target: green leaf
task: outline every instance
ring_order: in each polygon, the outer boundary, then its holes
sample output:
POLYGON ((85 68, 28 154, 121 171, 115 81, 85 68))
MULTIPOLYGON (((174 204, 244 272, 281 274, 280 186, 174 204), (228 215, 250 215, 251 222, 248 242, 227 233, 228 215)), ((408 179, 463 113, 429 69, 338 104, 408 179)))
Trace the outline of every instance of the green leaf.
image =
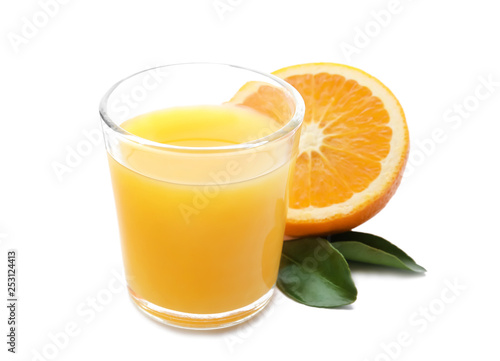
POLYGON ((340 234, 328 236, 328 239, 335 248, 349 261, 355 261, 385 266, 408 270, 415 272, 426 272, 425 268, 420 266, 410 257, 404 252, 393 244, 383 238, 370 234, 350 231, 340 234))
POLYGON ((342 255, 326 240, 319 238, 305 238, 284 242, 278 279, 277 284, 279 289, 288 297, 298 302, 309 306, 325 308, 331 308, 351 304, 356 300, 357 290, 352 279, 348 264, 342 255))

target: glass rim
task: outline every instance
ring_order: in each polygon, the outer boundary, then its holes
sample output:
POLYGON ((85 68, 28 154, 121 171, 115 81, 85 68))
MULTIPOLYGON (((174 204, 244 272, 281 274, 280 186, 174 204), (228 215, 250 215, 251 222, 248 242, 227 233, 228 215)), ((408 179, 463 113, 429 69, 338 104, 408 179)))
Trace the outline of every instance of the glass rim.
POLYGON ((211 62, 186 62, 182 63, 176 63, 152 67, 135 73, 116 82, 105 94, 102 98, 99 105, 99 111, 101 119, 111 130, 127 140, 143 145, 167 150, 184 151, 218 151, 247 150, 277 141, 292 133, 297 130, 302 123, 305 112, 305 104, 303 99, 299 92, 290 84, 274 75, 241 66, 230 64, 211 62), (261 75, 270 79, 281 86, 286 89, 293 99, 295 104, 295 111, 281 128, 263 137, 242 143, 232 145, 205 147, 181 146, 162 143, 146 139, 128 132, 113 120, 111 116, 107 112, 109 100, 115 90, 122 84, 135 76, 161 68, 167 68, 193 65, 201 65, 216 66, 234 68, 261 75))

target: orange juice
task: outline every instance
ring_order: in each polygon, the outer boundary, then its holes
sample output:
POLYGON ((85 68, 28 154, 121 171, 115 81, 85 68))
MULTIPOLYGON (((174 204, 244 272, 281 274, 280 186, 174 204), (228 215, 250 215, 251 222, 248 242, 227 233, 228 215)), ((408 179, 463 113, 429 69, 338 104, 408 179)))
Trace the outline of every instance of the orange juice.
MULTIPOLYGON (((206 157, 185 155, 186 161, 180 160, 174 148, 169 154, 148 155, 135 145, 123 146, 120 150, 126 166, 109 156, 109 160, 121 235, 123 255, 128 284, 133 297, 146 300, 155 307, 192 314, 210 314, 221 313, 241 308, 251 304, 269 292, 276 282, 286 218, 287 200, 287 181, 290 171, 290 160, 282 160, 271 150, 258 153, 250 151, 239 156, 223 155, 206 157)), ((129 132, 142 138, 161 143, 186 147, 216 147, 244 143, 275 131, 279 126, 274 120, 255 111, 239 106, 222 105, 181 107, 152 112, 126 121, 120 126, 129 132)))

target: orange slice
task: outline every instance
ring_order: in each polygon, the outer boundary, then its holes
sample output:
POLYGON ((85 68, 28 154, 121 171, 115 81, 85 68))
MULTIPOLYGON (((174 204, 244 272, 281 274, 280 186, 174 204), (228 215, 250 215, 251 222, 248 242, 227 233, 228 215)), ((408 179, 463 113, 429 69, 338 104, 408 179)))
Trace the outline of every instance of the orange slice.
MULTIPOLYGON (((292 181, 286 230, 286 234, 293 237, 316 234, 337 233, 349 230, 368 220, 383 208, 395 192, 401 180, 409 149, 409 134, 402 107, 390 90, 374 77, 361 70, 345 65, 329 63, 314 63, 297 65, 281 69, 273 73, 295 87, 305 100, 306 111, 301 133, 298 156, 292 181)), ((268 98, 267 104, 280 103, 269 101, 274 95, 267 89, 260 89, 255 85, 243 87, 233 99, 263 112, 262 106, 255 105, 264 93, 268 98)), ((273 111, 268 106, 265 110, 270 116, 273 111)))

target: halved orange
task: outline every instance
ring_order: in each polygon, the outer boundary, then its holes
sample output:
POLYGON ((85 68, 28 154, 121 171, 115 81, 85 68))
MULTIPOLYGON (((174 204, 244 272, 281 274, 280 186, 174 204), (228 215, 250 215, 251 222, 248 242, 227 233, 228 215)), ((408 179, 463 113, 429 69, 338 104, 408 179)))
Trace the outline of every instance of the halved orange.
MULTIPOLYGON (((409 150, 409 134, 402 107, 392 92, 377 79, 363 71, 346 65, 329 63, 311 63, 283 68, 273 73, 295 87, 305 100, 306 111, 301 133, 298 156, 292 181, 286 230, 286 234, 293 237, 316 234, 337 233, 349 230, 368 220, 383 208, 395 192, 401 180, 409 150)), ((259 89, 254 85, 241 88, 236 98, 239 103, 255 107, 258 92, 272 98, 272 91, 259 89)), ((272 109, 263 110, 272 116, 272 109)))

